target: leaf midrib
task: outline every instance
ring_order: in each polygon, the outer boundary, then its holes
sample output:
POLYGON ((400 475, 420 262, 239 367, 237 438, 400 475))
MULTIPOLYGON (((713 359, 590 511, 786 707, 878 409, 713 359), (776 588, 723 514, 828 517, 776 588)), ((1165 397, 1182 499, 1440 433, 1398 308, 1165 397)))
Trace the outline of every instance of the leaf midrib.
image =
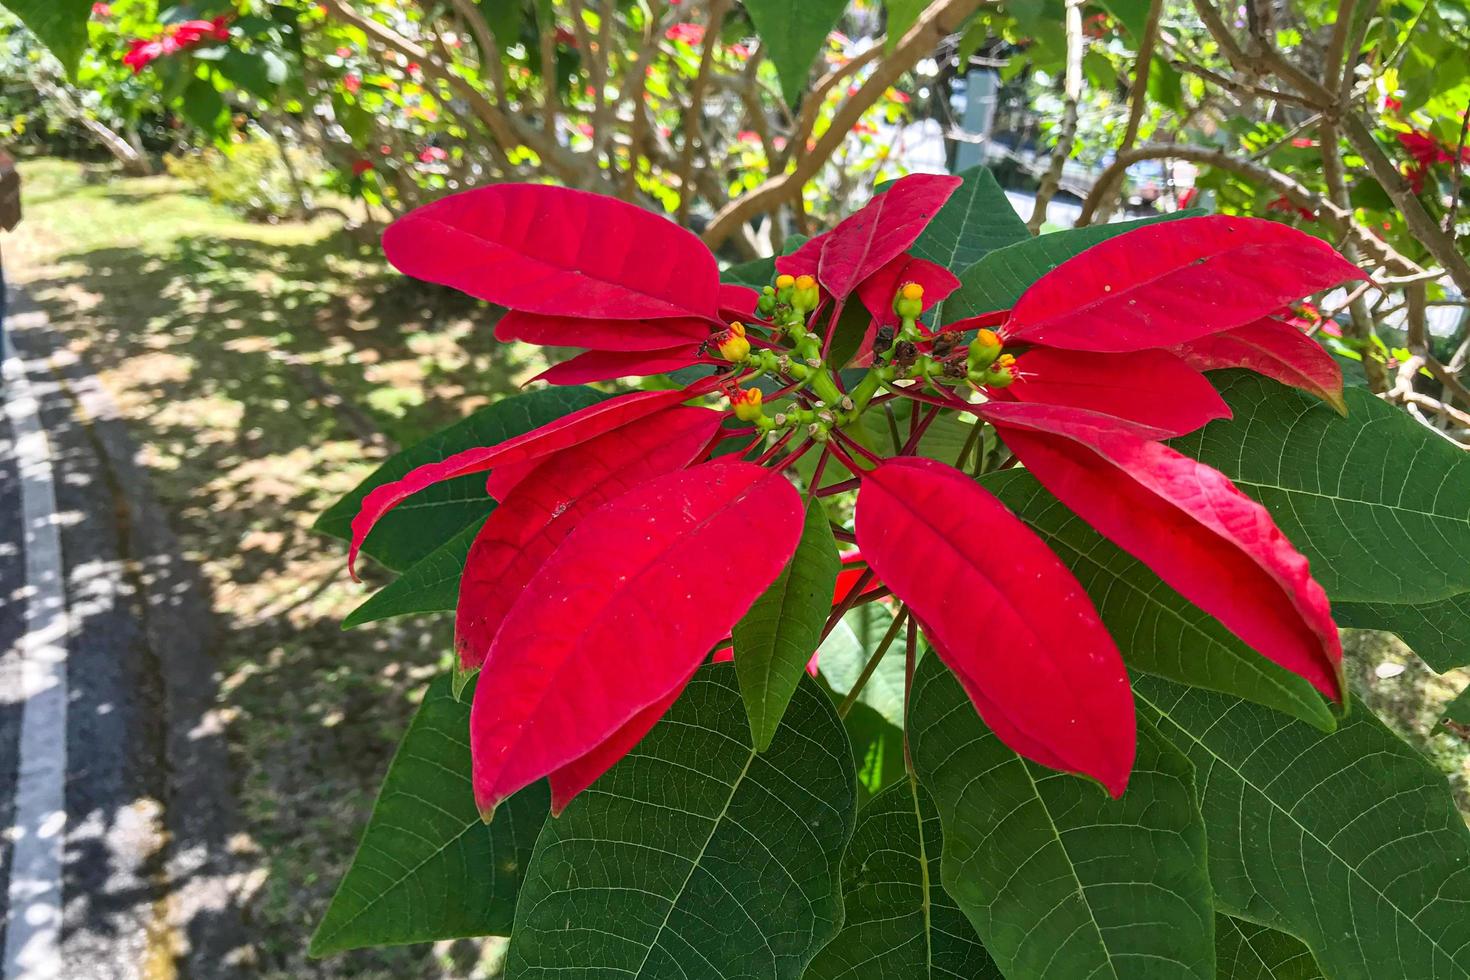
POLYGON ((632 974, 634 978, 641 976, 653 949, 658 946, 662 933, 668 926, 674 912, 683 896, 718 830, 728 814, 729 809, 739 788, 744 781, 757 754, 751 747, 740 773, 731 785, 729 794, 722 808, 712 821, 709 833, 697 853, 691 860, 688 872, 671 899, 664 918, 645 951, 645 955, 638 967, 632 974))

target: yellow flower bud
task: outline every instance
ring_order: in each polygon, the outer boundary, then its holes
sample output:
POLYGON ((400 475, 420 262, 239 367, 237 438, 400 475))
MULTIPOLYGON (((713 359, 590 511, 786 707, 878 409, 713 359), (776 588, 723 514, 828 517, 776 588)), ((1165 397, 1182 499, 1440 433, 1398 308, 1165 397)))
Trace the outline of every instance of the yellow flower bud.
POLYGON ((753 422, 762 417, 762 392, 757 388, 749 388, 741 391, 731 398, 732 408, 737 419, 747 422, 753 422))
POLYGON ((795 285, 796 281, 795 277, 789 274, 780 274, 776 280, 776 287, 779 289, 788 289, 795 285))
POLYGON ((893 309, 899 316, 909 320, 915 319, 923 312, 923 288, 921 284, 913 282, 909 282, 901 285, 894 298, 893 309))
POLYGON ((744 362, 750 357, 751 345, 745 335, 744 325, 737 322, 731 324, 730 328, 717 335, 713 339, 713 343, 721 358, 734 363, 744 362))
POLYGON ((982 371, 988 368, 1001 356, 1002 344, 997 334, 990 330, 982 328, 978 331, 976 336, 969 346, 969 350, 967 360, 969 369, 973 371, 982 371))

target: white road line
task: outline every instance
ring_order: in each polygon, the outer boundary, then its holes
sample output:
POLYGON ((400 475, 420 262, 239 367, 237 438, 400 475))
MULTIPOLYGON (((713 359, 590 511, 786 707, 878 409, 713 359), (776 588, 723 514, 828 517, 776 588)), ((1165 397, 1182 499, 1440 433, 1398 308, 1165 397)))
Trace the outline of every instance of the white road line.
POLYGON ((3 980, 47 980, 63 977, 60 947, 65 806, 68 625, 50 448, 22 361, 6 336, 3 352, 4 406, 11 426, 20 481, 27 591, 21 648, 24 698, 19 737, 13 838, 3 980))

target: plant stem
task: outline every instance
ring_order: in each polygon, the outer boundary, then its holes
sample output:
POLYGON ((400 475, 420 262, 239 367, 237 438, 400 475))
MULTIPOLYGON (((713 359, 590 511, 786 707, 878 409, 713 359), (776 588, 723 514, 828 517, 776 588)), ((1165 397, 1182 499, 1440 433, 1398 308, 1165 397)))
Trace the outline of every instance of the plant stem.
POLYGON ((906 771, 912 781, 915 777, 915 773, 910 745, 908 724, 910 699, 916 663, 917 644, 915 624, 910 623, 906 636, 905 667, 903 746, 906 771))
POLYGON ((908 618, 908 611, 906 605, 899 612, 882 640, 866 664, 854 685, 836 710, 840 718, 845 718, 866 684, 875 672, 879 664, 908 618))
POLYGON ((819 642, 827 637, 844 615, 856 604, 856 600, 871 582, 874 576, 872 568, 866 568, 842 602, 833 609, 822 631, 819 642))

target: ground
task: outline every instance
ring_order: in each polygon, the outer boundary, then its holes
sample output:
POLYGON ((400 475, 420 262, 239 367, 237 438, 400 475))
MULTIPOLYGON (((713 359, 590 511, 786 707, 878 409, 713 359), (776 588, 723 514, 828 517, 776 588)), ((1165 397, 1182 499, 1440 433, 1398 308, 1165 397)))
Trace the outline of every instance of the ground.
POLYGON ((246 223, 166 178, 124 179, 69 163, 38 161, 23 165, 26 213, 18 232, 1 240, 7 276, 21 284, 118 402, 188 560, 203 569, 217 623, 220 690, 248 838, 240 847, 253 867, 255 895, 247 910, 260 973, 278 977, 440 976, 451 954, 462 969, 479 950, 421 948, 349 955, 321 964, 304 958, 305 942, 352 850, 392 751, 425 681, 449 663, 446 623, 403 619, 343 633, 337 624, 367 593, 346 578, 343 548, 308 529, 316 514, 359 480, 393 447, 405 445, 516 387, 543 366, 531 350, 494 344, 482 310, 394 274, 374 256, 372 236, 343 233, 340 219, 274 226, 246 223))
MULTIPOLYGON (((218 627, 219 710, 226 727, 245 832, 238 843, 252 895, 246 911, 254 974, 276 978, 493 976, 495 953, 469 943, 352 954, 320 963, 305 958, 306 941, 352 851, 389 757, 426 680, 449 664, 447 623, 406 618, 342 633, 337 623, 366 593, 346 579, 343 547, 309 531, 315 515, 369 471, 381 457, 521 384, 542 366, 535 351, 493 343, 483 309, 396 275, 378 260, 372 235, 343 232, 340 218, 281 225, 248 224, 167 178, 125 179, 70 163, 36 161, 24 164, 26 219, 16 234, 0 240, 8 275, 20 283, 117 401, 187 560, 200 568, 218 627)), ((1468 769, 1466 746, 1434 728, 1438 710, 1467 677, 1436 678, 1389 638, 1362 633, 1348 638, 1358 687, 1453 778, 1464 804, 1468 769)))

